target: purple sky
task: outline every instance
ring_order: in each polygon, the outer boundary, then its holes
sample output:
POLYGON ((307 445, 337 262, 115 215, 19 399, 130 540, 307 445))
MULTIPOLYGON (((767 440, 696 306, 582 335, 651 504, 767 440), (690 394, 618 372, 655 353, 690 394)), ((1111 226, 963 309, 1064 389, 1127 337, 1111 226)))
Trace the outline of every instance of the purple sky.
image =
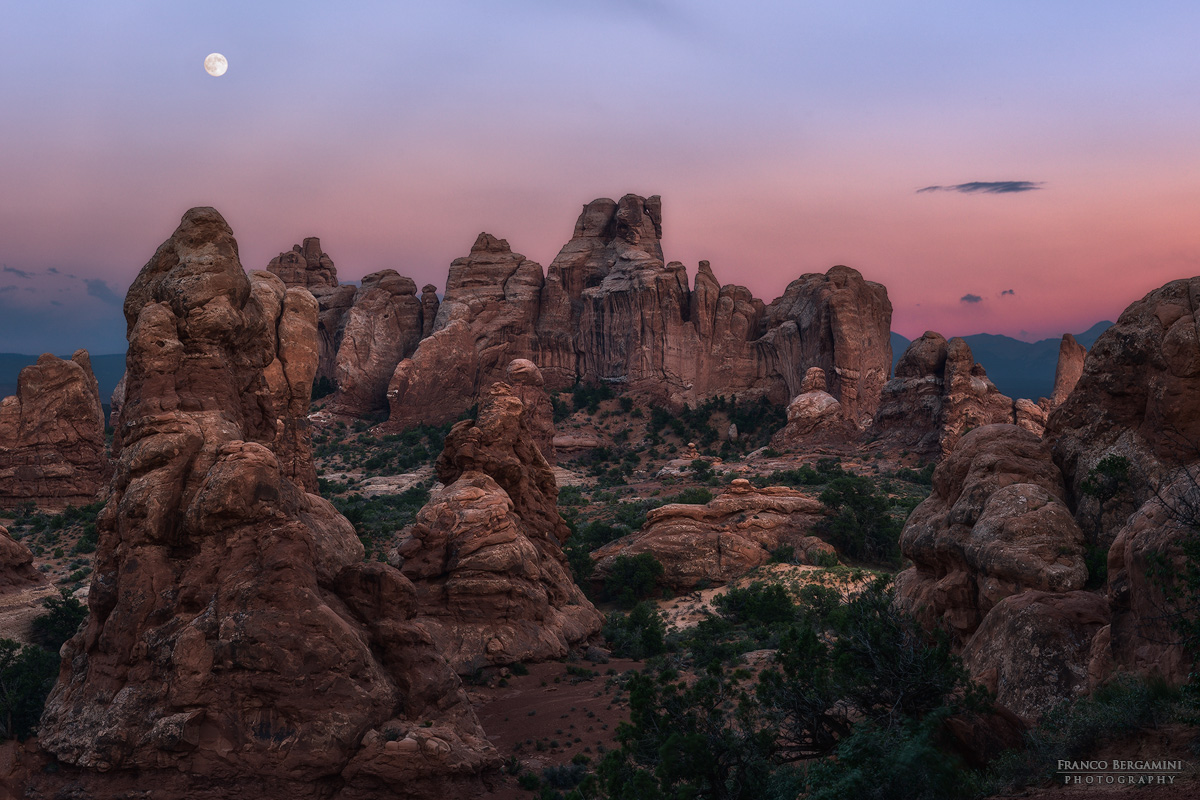
POLYGON ((545 266, 567 239, 583 202, 628 192, 663 195, 666 255, 690 267, 707 258, 721 281, 743 283, 768 301, 797 275, 843 262, 889 287, 896 330, 912 338, 928 328, 952 335, 989 331, 1031 339, 1084 329, 1170 279, 1200 274, 1200 5, 1181 2, 929 2, 763 3, 523 0, 518 2, 9 3, 0 31, 0 352, 120 351, 124 332, 118 305, 125 289, 189 206, 214 205, 234 227, 246 268, 258 268, 305 236, 318 235, 346 281, 386 266, 442 287, 448 266, 485 229, 545 266), (229 57, 229 73, 213 79, 201 67, 213 50, 229 57))

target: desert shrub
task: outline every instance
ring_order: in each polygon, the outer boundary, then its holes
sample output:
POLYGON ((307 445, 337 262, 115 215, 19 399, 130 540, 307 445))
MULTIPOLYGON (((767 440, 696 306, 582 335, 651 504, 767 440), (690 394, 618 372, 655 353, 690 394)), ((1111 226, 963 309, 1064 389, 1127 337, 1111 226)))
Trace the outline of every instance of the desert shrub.
POLYGON ((643 601, 634 606, 627 615, 615 612, 607 616, 602 633, 611 651, 618 656, 640 660, 664 653, 666 649, 665 640, 665 623, 657 609, 652 603, 643 601))
POLYGON ((668 671, 657 675, 637 674, 629 680, 630 722, 622 724, 617 732, 621 747, 606 754, 598 769, 599 782, 607 797, 617 800, 682 800, 686 798, 712 798, 716 800, 762 800, 770 784, 773 733, 760 724, 755 708, 733 678, 716 668, 691 683, 673 680, 676 676, 668 671))
POLYGON ((841 800, 849 797, 876 800, 952 800, 956 798, 975 798, 981 795, 981 782, 958 758, 940 749, 936 744, 941 724, 949 709, 944 708, 920 720, 907 720, 904 725, 889 727, 870 722, 859 723, 836 747, 836 759, 822 760, 811 767, 808 773, 808 800, 841 800))
POLYGON ((0 723, 4 737, 23 739, 33 734, 41 716, 45 701, 57 677, 59 662, 58 656, 36 645, 23 645, 11 639, 0 639, 0 723))
POLYGON ((664 502, 668 504, 672 503, 687 504, 706 504, 712 500, 713 496, 711 491, 705 488, 699 487, 689 487, 679 492, 678 494, 664 498, 664 502))
POLYGON ((768 563, 774 563, 793 564, 798 563, 795 552, 795 548, 791 545, 781 545, 771 551, 768 563))
POLYGON ((84 604, 72 596, 65 589, 60 592, 60 597, 49 597, 44 602, 45 612, 34 619, 31 626, 32 638, 40 645, 53 652, 57 652, 65 641, 75 634, 82 622, 86 619, 88 611, 84 604))
POLYGON ((1156 727, 1170 719, 1179 708, 1180 693, 1159 679, 1145 680, 1129 676, 1123 676, 1101 687, 1091 696, 1063 703, 1044 714, 1037 727, 1026 733, 1024 750, 1006 753, 993 767, 990 777, 994 790, 1017 788, 1040 783, 1053 777, 1059 760, 1084 760, 1095 754, 1101 745, 1144 727, 1156 727))
POLYGON ((373 553, 381 553, 400 530, 415 521, 416 515, 429 499, 429 491, 422 487, 413 487, 398 495, 380 495, 368 498, 356 495, 331 498, 331 502, 353 525, 366 550, 365 557, 370 560, 373 553))
POLYGON ((898 562, 900 524, 890 513, 891 505, 887 496, 877 492, 869 479, 858 476, 846 476, 833 479, 819 497, 820 501, 827 509, 828 517, 822 521, 822 528, 829 541, 839 552, 854 558, 876 563, 890 564, 898 562))
POLYGON ((895 477, 898 479, 924 486, 931 486, 934 467, 933 463, 925 464, 918 472, 909 468, 901 468, 895 473, 895 477))
POLYGON ((641 553, 634 556, 621 555, 615 558, 604 582, 604 591, 607 598, 615 600, 623 607, 631 608, 638 602, 656 593, 660 581, 664 574, 664 567, 651 553, 641 553))
POLYGON ((1130 482, 1130 463, 1127 457, 1111 454, 1101 459, 1094 468, 1090 470, 1081 483, 1081 490, 1083 494, 1095 497, 1102 503, 1114 497, 1128 487, 1130 482))
POLYGON ((796 608, 786 589, 778 584, 766 584, 758 580, 743 588, 732 588, 723 594, 715 596, 713 603, 720 614, 735 624, 760 625, 772 625, 786 623, 795 620, 796 608))
POLYGON ((558 495, 557 505, 562 507, 579 506, 584 505, 586 499, 581 487, 568 485, 560 487, 558 495))

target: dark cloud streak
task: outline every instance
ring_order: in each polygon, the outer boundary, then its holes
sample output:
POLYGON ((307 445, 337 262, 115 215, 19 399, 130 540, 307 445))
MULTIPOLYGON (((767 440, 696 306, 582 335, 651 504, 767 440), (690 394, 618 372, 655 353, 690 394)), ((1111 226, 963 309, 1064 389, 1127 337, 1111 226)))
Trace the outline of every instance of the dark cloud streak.
POLYGON ((983 298, 978 295, 969 293, 960 298, 960 302, 974 304, 982 302, 983 298))
POLYGON ((1026 192, 1041 189, 1042 182, 1019 180, 1017 181, 999 181, 983 182, 977 181, 954 185, 933 185, 918 189, 916 193, 925 193, 941 191, 969 194, 1002 194, 1026 192))
POLYGON ((2 268, 3 272, 14 274, 18 277, 24 279, 28 279, 33 276, 30 272, 5 265, 2 268))
POLYGON ((1015 289, 1006 289, 1001 292, 1001 296, 1015 296, 1015 289))

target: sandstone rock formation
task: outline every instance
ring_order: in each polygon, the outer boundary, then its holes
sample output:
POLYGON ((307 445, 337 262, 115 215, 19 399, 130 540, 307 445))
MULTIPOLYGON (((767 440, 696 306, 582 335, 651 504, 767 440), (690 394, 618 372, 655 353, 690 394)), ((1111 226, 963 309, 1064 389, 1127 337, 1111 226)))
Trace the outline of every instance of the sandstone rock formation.
POLYGON ((435 469, 443 485, 419 513, 415 524, 404 530, 393 561, 416 586, 417 606, 422 621, 452 666, 461 673, 469 673, 483 666, 560 657, 598 632, 603 619, 573 582, 561 546, 570 532, 557 510, 557 488, 551 468, 533 442, 522 401, 509 386, 497 383, 488 391, 476 421, 461 421, 450 430, 435 469))
POLYGON ((1116 324, 1103 333, 1086 355, 1081 376, 1064 403, 1051 413, 1046 435, 1053 443, 1055 461, 1061 466, 1076 503, 1076 519, 1094 545, 1108 548, 1108 598, 1112 615, 1111 627, 1096 635, 1096 659, 1126 670, 1158 674, 1178 682, 1187 676, 1188 662, 1169 623, 1177 606, 1164 598, 1162 580, 1151 578, 1153 560, 1166 559, 1169 574, 1179 575, 1182 559, 1180 543, 1194 534, 1198 496, 1196 481, 1200 436, 1200 332, 1197 317, 1200 276, 1168 283, 1126 308, 1116 324))
POLYGON ((1046 443, 1033 433, 1013 425, 997 424, 975 429, 961 438, 956 448, 934 471, 932 495, 913 511, 901 535, 901 552, 915 564, 896 577, 897 603, 929 625, 940 625, 963 650, 964 660, 973 678, 992 689, 1002 705, 1031 721, 1058 702, 1092 689, 1092 641, 1108 622, 1108 606, 1102 596, 1083 590, 1089 574, 1083 558, 1085 541, 1064 500, 1067 492, 1046 443))
POLYGON ((0 525, 0 595, 46 584, 48 580, 33 565, 33 556, 28 547, 10 537, 6 528, 0 525))
POLYGON ((1065 489, 1047 444, 1034 435, 1012 425, 989 425, 972 431, 960 440, 957 449, 934 470, 932 494, 911 513, 901 536, 901 552, 915 564, 896 578, 898 603, 922 620, 943 625, 959 644, 968 641, 986 615, 1003 598, 1032 589, 1059 593, 1083 588, 1087 578, 1083 536, 1064 501, 1065 489))
POLYGON ((335 381, 338 388, 329 405, 331 412, 361 417, 386 409, 388 384, 397 365, 416 348, 422 334, 422 301, 416 297, 416 286, 413 280, 388 269, 365 276, 348 312, 335 360, 335 381))
POLYGON ((436 286, 427 283, 422 289, 421 301, 422 309, 422 329, 421 338, 429 336, 433 331, 434 325, 440 306, 440 302, 436 293, 436 286))
POLYGON ((1103 596, 1084 591, 1048 592, 1032 590, 1005 597, 989 612, 963 652, 963 660, 974 681, 983 685, 995 694, 999 704, 1026 719, 1033 720, 1065 699, 1081 696, 1095 688, 1090 671, 1093 641, 1100 630, 1108 624, 1109 610, 1103 596))
POLYGON ((701 262, 691 290, 682 263, 665 263, 661 245, 662 219, 660 198, 627 195, 619 201, 601 199, 585 205, 572 237, 548 268, 544 280, 539 266, 511 253, 506 242, 482 233, 468 257, 455 261, 433 331, 397 369, 389 389, 392 428, 448 421, 467 408, 513 358, 526 358, 539 365, 549 390, 564 390, 577 382, 616 384, 623 392, 678 406, 719 394, 764 395, 781 405, 799 393, 805 370, 819 365, 830 378, 829 393, 840 402, 843 417, 857 428, 869 422, 890 367, 890 305, 885 288, 842 266, 794 280, 782 297, 766 305, 741 286, 719 285, 708 262, 701 262))
POLYGON ((309 237, 290 251, 281 253, 269 263, 266 270, 280 277, 287 288, 304 288, 309 290, 319 303, 319 352, 318 375, 332 381, 336 378, 335 361, 336 355, 341 343, 348 313, 357 291, 353 285, 339 285, 335 266, 330 256, 323 252, 318 237, 309 237))
POLYGON ((152 787, 157 797, 357 798, 478 794, 480 770, 496 761, 457 681, 414 616, 416 595, 410 582, 390 566, 362 561, 363 549, 351 526, 328 502, 296 485, 288 432, 293 413, 306 407, 316 351, 316 305, 306 289, 288 289, 269 273, 244 274, 230 228, 213 208, 192 209, 137 277, 125 301, 129 343, 122 452, 106 507, 99 517, 99 542, 85 628, 64 645, 62 673, 46 704, 39 740, 60 768, 32 775, 35 786, 47 796, 117 797, 152 787))
POLYGON ((819 367, 810 367, 806 374, 799 393, 787 407, 787 425, 775 434, 771 442, 771 447, 782 451, 807 450, 824 445, 835 445, 847 443, 858 430, 848 423, 843 415, 841 403, 828 393, 825 372, 819 367))
POLYGON ((1195 442, 1200 442, 1200 340, 1197 321, 1200 277, 1170 282, 1127 307, 1116 323, 1099 337, 1087 355, 1078 383, 1062 405, 1050 415, 1046 436, 1054 442, 1054 455, 1076 497, 1083 496, 1083 482, 1104 457, 1114 455, 1128 459, 1130 476, 1138 476, 1140 504, 1152 495, 1152 485, 1182 465, 1200 461, 1195 442))
POLYGON ((872 435, 894 449, 906 449, 931 458, 937 458, 950 453, 961 436, 970 429, 984 425, 1014 422, 1013 400, 1001 394, 987 377, 984 368, 974 361, 969 345, 957 336, 948 342, 939 333, 927 331, 923 336, 911 342, 896 366, 894 378, 886 383, 871 430, 872 435))
POLYGON ((746 479, 735 479, 725 491, 705 505, 671 504, 650 510, 642 529, 606 545, 593 552, 596 579, 602 580, 617 557, 651 553, 664 567, 664 583, 674 591, 689 591, 702 582, 714 585, 723 584, 768 561, 772 551, 783 545, 790 545, 811 564, 821 554, 836 556, 834 549, 811 535, 823 512, 821 504, 815 499, 795 490, 782 487, 755 488, 746 479))
POLYGON ((1043 406, 1028 399, 1021 398, 1013 401, 1013 411, 1016 426, 1040 436, 1044 433, 1045 427, 1049 415, 1043 406))
POLYGON ((538 367, 532 362, 526 359, 516 359, 507 366, 506 379, 513 391, 520 399, 524 407, 523 417, 535 445, 549 464, 554 467, 557 460, 555 446, 555 429, 552 403, 544 388, 544 379, 538 367))
POLYGON ((19 373, 17 394, 0 401, 0 508, 32 502, 44 509, 61 509, 68 505, 80 506, 93 502, 111 470, 105 450, 104 419, 97 384, 87 352, 79 349, 69 361, 47 353, 19 373))
POLYGON ((389 427, 406 428, 421 422, 433 424, 452 420, 471 405, 482 389, 504 378, 508 364, 515 358, 528 358, 533 352, 533 334, 543 277, 540 265, 512 252, 507 241, 481 232, 467 257, 456 259, 451 265, 446 288, 431 334, 396 369, 386 392, 390 406, 389 427))
POLYGON ((1071 334, 1063 334, 1056 368, 1054 385, 1049 403, 1051 409, 1059 407, 1064 402, 1076 385, 1082 373, 1087 352, 1085 348, 1077 342, 1071 334))
MULTIPOLYGON (((1145 675, 1156 674, 1176 684, 1184 683, 1195 666, 1181 645, 1179 632, 1173 628, 1181 602, 1167 598, 1163 581, 1154 577, 1157 562, 1161 561, 1171 576, 1185 575, 1185 559, 1180 543, 1196 536, 1200 505, 1200 469, 1194 467, 1179 476, 1162 490, 1162 499, 1154 498, 1143 504, 1118 531, 1108 552, 1107 597, 1111 611, 1111 627, 1097 638, 1095 672, 1102 673, 1105 665, 1145 675)), ((1184 605, 1192 603, 1194 599, 1185 594, 1184 605)))
POLYGON ((338 282, 336 269, 331 258, 322 251, 320 240, 314 236, 303 240, 303 244, 295 245, 291 251, 281 253, 269 263, 267 270, 279 277, 288 288, 327 289, 338 288, 338 282))

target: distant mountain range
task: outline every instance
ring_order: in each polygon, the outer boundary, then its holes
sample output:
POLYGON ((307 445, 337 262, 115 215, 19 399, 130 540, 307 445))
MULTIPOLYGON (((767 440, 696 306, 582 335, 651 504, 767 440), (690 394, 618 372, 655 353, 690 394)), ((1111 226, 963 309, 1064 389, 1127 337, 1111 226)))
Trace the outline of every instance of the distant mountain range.
MULTIPOLYGON (((963 337, 970 347, 975 360, 984 366, 989 377, 1001 392, 1013 398, 1026 398, 1034 400, 1049 396, 1052 392, 1061 338, 1050 338, 1028 343, 1008 336, 982 333, 963 337)), ((1112 325, 1112 321, 1101 321, 1081 333, 1074 334, 1077 341, 1089 350, 1097 338, 1112 325)), ((893 369, 911 340, 892 332, 893 369)))
MULTIPOLYGON (((111 354, 91 355, 90 359, 98 382, 101 401, 104 405, 108 405, 112 393, 125 370, 125 353, 111 354)), ((16 394, 18 376, 21 369, 35 363, 40 356, 22 354, 0 353, 0 398, 16 394)), ((69 360, 70 354, 59 356, 69 360)))
MULTIPOLYGON (((990 378, 1003 393, 1015 398, 1029 398, 1034 400, 1051 394, 1061 338, 1045 339, 1031 343, 1002 335, 982 333, 963 337, 970 346, 976 361, 983 364, 990 378)), ((102 403, 107 404, 125 369, 124 354, 102 354, 90 356, 99 385, 102 403)), ((37 355, 0 353, 0 398, 15 394, 18 375, 21 369, 37 361, 37 355)), ((1075 337, 1079 343, 1089 349, 1101 333, 1114 323, 1103 320, 1075 337)), ((893 355, 893 369, 910 341, 894 331, 891 335, 893 355)))

